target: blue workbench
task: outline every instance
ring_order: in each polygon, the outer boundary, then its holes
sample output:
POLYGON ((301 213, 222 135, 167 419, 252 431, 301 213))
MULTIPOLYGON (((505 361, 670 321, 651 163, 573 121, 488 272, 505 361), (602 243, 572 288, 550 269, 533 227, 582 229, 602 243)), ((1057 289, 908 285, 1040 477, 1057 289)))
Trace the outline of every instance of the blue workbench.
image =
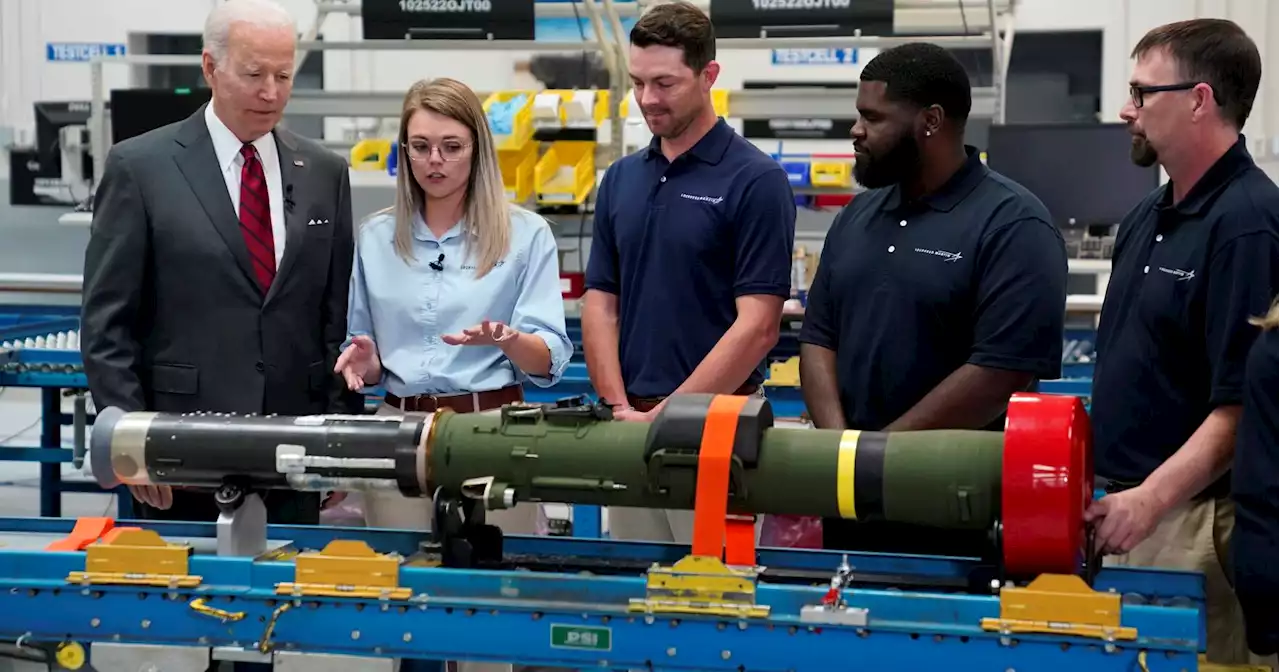
MULTIPOLYGON (((100 642, 262 648, 267 650, 429 659, 493 660, 592 669, 833 671, 934 669, 1123 672, 1195 671, 1203 632, 1204 578, 1196 574, 1149 569, 1103 568, 1092 587, 1125 595, 1119 625, 1137 629, 1135 641, 1111 641, 1071 634, 1020 634, 983 629, 981 620, 1001 616, 1000 597, 979 591, 870 587, 903 577, 944 582, 964 579, 977 569, 977 559, 845 553, 864 583, 842 592, 849 606, 868 609, 865 625, 816 624, 800 619, 801 607, 818 603, 843 555, 827 551, 759 549, 758 564, 774 569, 810 573, 811 580, 785 583, 762 578, 754 601, 771 609, 766 617, 729 617, 692 614, 647 616, 626 609, 631 600, 645 597, 645 579, 634 572, 614 575, 528 571, 448 569, 414 565, 412 556, 426 535, 390 530, 272 527, 268 538, 293 541, 296 550, 320 549, 336 538, 360 540, 381 553, 394 552, 410 559, 399 569, 399 585, 412 589, 408 599, 306 597, 298 600, 277 596, 276 585, 295 581, 293 563, 195 554, 188 572, 199 577, 198 587, 160 588, 68 584, 68 575, 85 569, 85 552, 22 549, 23 534, 63 535, 70 531, 72 520, 0 519, 0 639, 90 644, 100 642)), ((511 556, 605 559, 669 566, 689 552, 686 545, 507 536, 504 550, 511 556)), ((172 542, 212 537, 213 524, 140 522, 172 542)))

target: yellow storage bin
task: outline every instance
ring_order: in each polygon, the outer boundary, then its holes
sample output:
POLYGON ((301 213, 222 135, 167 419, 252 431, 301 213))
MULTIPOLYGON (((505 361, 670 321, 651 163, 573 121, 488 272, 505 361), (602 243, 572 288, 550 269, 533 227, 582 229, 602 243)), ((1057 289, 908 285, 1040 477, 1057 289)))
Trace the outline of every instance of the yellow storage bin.
POLYGON ((531 115, 535 92, 529 91, 516 90, 496 92, 490 95, 482 105, 487 116, 495 103, 506 103, 520 96, 525 96, 525 100, 517 110, 513 116, 511 128, 509 133, 500 133, 491 120, 490 121, 496 147, 500 150, 507 149, 520 149, 531 140, 533 132, 531 115))
POLYGON ((392 140, 383 139, 365 139, 356 143, 350 151, 349 163, 355 170, 385 171, 388 158, 393 146, 392 140))
POLYGON ((810 171, 810 183, 816 187, 852 187, 853 183, 852 172, 852 164, 846 161, 812 161, 810 171))
POLYGON ((538 159, 537 155, 538 143, 534 142, 528 142, 520 149, 501 149, 497 150, 499 165, 508 201, 519 203, 527 202, 533 196, 535 177, 535 169, 538 159))
POLYGON ((590 193, 595 181, 595 171, 594 154, 597 143, 588 141, 561 141, 553 143, 550 149, 536 162, 535 175, 537 193, 536 200, 540 205, 559 205, 582 204, 590 193))
MULTIPOLYGON (((711 92, 713 107, 717 116, 724 117, 729 117, 729 91, 722 89, 713 89, 711 92)), ((629 116, 629 106, 634 100, 634 90, 630 90, 620 104, 620 117, 625 118, 629 116)))

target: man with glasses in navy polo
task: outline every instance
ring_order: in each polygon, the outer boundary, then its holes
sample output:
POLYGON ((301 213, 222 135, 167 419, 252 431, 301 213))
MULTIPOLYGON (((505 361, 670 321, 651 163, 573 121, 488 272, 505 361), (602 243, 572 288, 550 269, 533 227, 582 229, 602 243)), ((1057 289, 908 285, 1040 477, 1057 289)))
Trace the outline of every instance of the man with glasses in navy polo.
POLYGON ((1244 364, 1257 330, 1248 319, 1265 314, 1277 289, 1277 210, 1280 190, 1252 160, 1241 132, 1260 86, 1261 60, 1257 47, 1239 26, 1226 20, 1198 19, 1153 28, 1135 47, 1130 99, 1120 112, 1133 134, 1132 158, 1141 166, 1162 165, 1170 180, 1137 205, 1121 223, 1098 334, 1092 410, 1096 471, 1109 492, 1088 511, 1099 545, 1116 563, 1200 571, 1206 577, 1208 657, 1212 663, 1239 664, 1248 660, 1239 608, 1229 583, 1227 551, 1234 519, 1228 474, 1241 410, 1244 364))

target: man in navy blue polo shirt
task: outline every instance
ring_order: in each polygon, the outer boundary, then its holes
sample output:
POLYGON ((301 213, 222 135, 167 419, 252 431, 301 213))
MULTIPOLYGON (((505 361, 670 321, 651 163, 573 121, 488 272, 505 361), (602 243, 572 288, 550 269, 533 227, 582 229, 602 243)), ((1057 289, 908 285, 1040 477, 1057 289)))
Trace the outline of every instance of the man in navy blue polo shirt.
MULTIPOLYGON (((1060 375, 1067 269, 1064 241, 1043 204, 1023 187, 985 167, 973 147, 964 145, 964 131, 971 105, 970 81, 963 67, 945 48, 915 42, 881 52, 863 68, 858 91, 858 119, 851 131, 856 154, 855 179, 869 191, 856 196, 835 220, 827 236, 809 295, 801 337, 801 381, 806 404, 815 425, 821 428, 900 431, 936 429, 999 428, 1011 394, 1060 375)), ((984 534, 954 533, 879 522, 872 520, 824 520, 824 543, 828 548, 970 555, 990 549, 984 534)))
POLYGON ((1261 78, 1261 59, 1255 44, 1238 25, 1225 20, 1202 19, 1165 25, 1152 30, 1135 47, 1129 98, 1120 113, 1133 134, 1132 158, 1141 166, 1159 162, 1171 179, 1139 204, 1121 222, 1099 327, 1092 407, 1096 471, 1111 493, 1094 503, 1089 513, 1099 544, 1121 564, 1197 570, 1206 575, 1208 654, 1211 663, 1234 664, 1247 662, 1239 608, 1227 580, 1227 549, 1234 518, 1227 476, 1241 409, 1244 364, 1256 331, 1248 319, 1265 313, 1277 289, 1277 186, 1254 164, 1240 133, 1250 113, 1261 78))
MULTIPOLYGON (((795 215, 794 198, 784 170, 777 162, 743 138, 714 113, 710 93, 718 74, 713 27, 707 15, 689 3, 681 2, 653 6, 632 28, 629 65, 636 101, 654 137, 649 146, 612 164, 603 178, 596 196, 593 239, 586 275, 583 339, 590 379, 600 398, 613 405, 617 419, 649 420, 671 394, 706 392, 747 394, 756 392, 763 381, 765 357, 778 339, 783 301, 789 296, 795 215)), ((610 509, 610 531, 616 537, 687 540, 691 529, 689 513, 610 509)))

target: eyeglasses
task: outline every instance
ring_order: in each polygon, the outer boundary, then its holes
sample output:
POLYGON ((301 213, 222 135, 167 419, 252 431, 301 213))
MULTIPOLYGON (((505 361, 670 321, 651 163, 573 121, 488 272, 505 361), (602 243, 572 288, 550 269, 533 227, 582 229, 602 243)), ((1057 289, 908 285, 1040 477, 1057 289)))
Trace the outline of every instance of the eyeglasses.
POLYGON ((1145 86, 1135 85, 1130 85, 1130 95, 1135 108, 1142 108, 1144 104, 1144 95, 1153 93, 1190 90, 1198 86, 1200 82, 1183 82, 1183 83, 1164 85, 1149 85, 1145 86))
POLYGON ((402 144, 411 161, 425 161, 429 160, 433 150, 438 150, 441 160, 448 162, 455 162, 464 158, 467 150, 472 144, 449 140, 437 145, 433 145, 429 142, 421 140, 414 140, 402 144))

